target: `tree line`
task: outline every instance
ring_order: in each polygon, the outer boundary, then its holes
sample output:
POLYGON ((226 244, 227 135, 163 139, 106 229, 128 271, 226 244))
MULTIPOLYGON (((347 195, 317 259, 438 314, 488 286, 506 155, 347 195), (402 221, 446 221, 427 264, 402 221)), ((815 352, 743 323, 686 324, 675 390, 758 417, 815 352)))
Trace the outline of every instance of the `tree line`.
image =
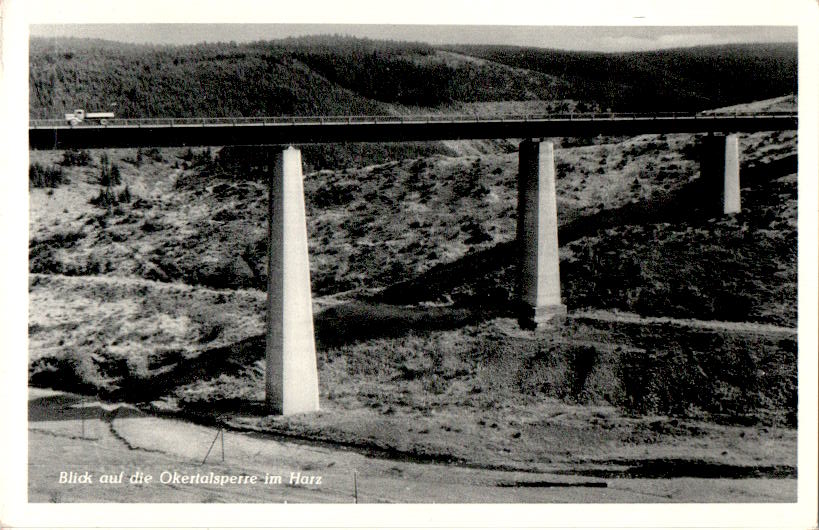
POLYGON ((178 46, 139 45, 80 39, 32 39, 30 49, 30 114, 32 118, 57 118, 74 108, 114 111, 119 117, 156 117, 367 114, 378 115, 396 112, 396 106, 432 108, 458 102, 542 100, 576 100, 588 107, 617 111, 698 110, 796 93, 797 48, 790 44, 717 46, 633 53, 607 54, 502 46, 460 46, 434 47, 426 44, 362 39, 330 35, 239 44, 225 43, 178 46))

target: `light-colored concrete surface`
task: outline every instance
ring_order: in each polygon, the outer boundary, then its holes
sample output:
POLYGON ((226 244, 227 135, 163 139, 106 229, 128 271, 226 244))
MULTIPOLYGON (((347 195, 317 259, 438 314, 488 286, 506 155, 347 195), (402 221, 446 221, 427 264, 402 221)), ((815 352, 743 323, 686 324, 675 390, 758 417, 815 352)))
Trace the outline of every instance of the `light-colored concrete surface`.
POLYGON ((725 136, 725 145, 724 190, 723 194, 724 202, 723 206, 725 214, 739 213, 741 210, 740 187, 739 164, 739 158, 738 135, 734 134, 725 136))
POLYGON ((739 213, 741 209, 739 169, 739 154, 738 135, 718 135, 704 137, 702 147, 701 178, 705 179, 708 193, 714 195, 702 198, 706 204, 712 205, 716 213, 728 214, 739 213))
POLYGON ((521 243, 520 282, 520 297, 522 302, 533 310, 531 317, 536 323, 549 320, 552 315, 565 315, 566 311, 561 302, 558 244, 554 151, 553 143, 525 140, 520 145, 519 149, 518 216, 518 239, 521 243))
POLYGON ((266 345, 266 400, 272 412, 287 414, 315 411, 319 409, 318 377, 314 333, 304 198, 301 152, 291 147, 279 154, 274 174, 270 182, 269 219, 269 259, 267 340, 266 345))

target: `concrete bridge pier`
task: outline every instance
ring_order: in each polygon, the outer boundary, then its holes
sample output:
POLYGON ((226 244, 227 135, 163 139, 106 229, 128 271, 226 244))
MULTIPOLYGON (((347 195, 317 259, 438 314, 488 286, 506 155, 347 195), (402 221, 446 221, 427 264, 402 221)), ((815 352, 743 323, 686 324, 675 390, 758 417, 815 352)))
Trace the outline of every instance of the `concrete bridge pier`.
POLYGON ((519 275, 520 322, 523 327, 536 327, 562 319, 566 314, 566 306, 561 303, 557 225, 557 211, 555 181, 554 148, 551 142, 526 139, 519 146, 518 202, 517 238, 520 246, 519 275))
POLYGON ((701 168, 701 175, 710 197, 706 198, 715 213, 721 216, 741 212, 739 168, 739 158, 738 137, 735 133, 731 135, 708 135, 703 138, 701 168))
POLYGON ((274 172, 269 183, 268 240, 268 275, 266 353, 266 405, 272 413, 285 415, 319 410, 318 378, 313 321, 301 154, 299 150, 290 147, 278 155, 274 172))

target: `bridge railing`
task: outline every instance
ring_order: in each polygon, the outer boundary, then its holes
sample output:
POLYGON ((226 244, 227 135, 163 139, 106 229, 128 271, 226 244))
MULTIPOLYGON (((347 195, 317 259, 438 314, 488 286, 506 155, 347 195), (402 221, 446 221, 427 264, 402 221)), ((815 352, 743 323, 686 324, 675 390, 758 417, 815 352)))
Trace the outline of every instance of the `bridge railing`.
MULTIPOLYGON (((110 118, 103 123, 98 120, 88 120, 73 127, 174 127, 239 125, 244 126, 323 125, 398 123, 411 123, 415 124, 436 123, 551 121, 596 121, 671 119, 718 119, 741 118, 795 117, 796 113, 780 112, 757 112, 751 113, 707 111, 699 113, 685 112, 623 113, 571 113, 537 114, 486 115, 468 114, 390 115, 377 116, 365 115, 245 117, 192 117, 170 118, 110 118)), ((29 122, 29 128, 40 128, 71 127, 65 119, 34 119, 29 122)))

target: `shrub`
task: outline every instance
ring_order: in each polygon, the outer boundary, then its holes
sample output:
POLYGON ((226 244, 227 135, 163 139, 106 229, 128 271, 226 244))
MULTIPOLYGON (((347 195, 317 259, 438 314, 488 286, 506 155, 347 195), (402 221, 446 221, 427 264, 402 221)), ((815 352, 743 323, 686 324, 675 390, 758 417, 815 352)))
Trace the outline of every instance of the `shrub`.
POLYGON ((570 391, 571 395, 577 402, 582 402, 583 394, 586 388, 586 384, 597 362, 599 355, 598 350, 592 346, 578 346, 570 349, 567 353, 571 376, 570 383, 570 391))
POLYGON ((477 158, 473 163, 468 172, 456 180, 453 186, 454 193, 459 197, 465 197, 480 198, 488 194, 490 190, 483 184, 483 171, 481 165, 481 159, 477 158))
POLYGON ((214 167, 214 159, 213 154, 209 146, 207 148, 198 153, 193 156, 192 163, 193 167, 201 167, 206 169, 214 167))
POLYGON ((421 158, 411 164, 410 169, 412 175, 417 176, 421 174, 425 170, 430 166, 425 159, 421 158))
POLYGON ((126 185, 122 191, 117 195, 118 202, 123 203, 128 203, 131 201, 132 197, 131 193, 127 184, 126 185))
POLYGON ((313 205, 319 208, 327 208, 346 205, 352 202, 360 190, 360 186, 356 182, 348 183, 339 183, 335 182, 320 187, 311 195, 313 205))
POLYGON ((95 197, 90 200, 90 203, 94 205, 106 208, 118 204, 118 199, 115 193, 111 189, 110 187, 104 187, 106 188, 101 188, 99 194, 95 197))
POLYGON ((100 162, 100 175, 99 182, 101 186, 109 187, 121 184, 121 176, 119 168, 116 164, 111 163, 106 155, 102 155, 100 162))
POLYGON ((468 236, 464 241, 466 244, 475 245, 487 242, 492 241, 492 237, 483 227, 480 223, 474 220, 469 220, 462 225, 462 229, 468 236))
POLYGON ((38 163, 30 164, 29 173, 29 184, 30 188, 55 188, 60 184, 66 181, 63 174, 62 168, 57 166, 44 167, 38 163))
POLYGON ((189 147, 180 155, 178 155, 181 159, 188 162, 192 161, 194 157, 194 153, 190 147, 189 147))
POLYGON ((699 162, 702 156, 702 137, 696 135, 692 141, 686 144, 680 149, 683 159, 687 160, 691 160, 699 162))
POLYGON ((63 154, 63 158, 59 165, 66 166, 88 166, 92 161, 90 153, 86 150, 67 149, 63 154))
POLYGON ((141 161, 146 157, 156 162, 163 162, 164 159, 158 147, 151 147, 149 148, 138 148, 137 155, 137 159, 141 161))

